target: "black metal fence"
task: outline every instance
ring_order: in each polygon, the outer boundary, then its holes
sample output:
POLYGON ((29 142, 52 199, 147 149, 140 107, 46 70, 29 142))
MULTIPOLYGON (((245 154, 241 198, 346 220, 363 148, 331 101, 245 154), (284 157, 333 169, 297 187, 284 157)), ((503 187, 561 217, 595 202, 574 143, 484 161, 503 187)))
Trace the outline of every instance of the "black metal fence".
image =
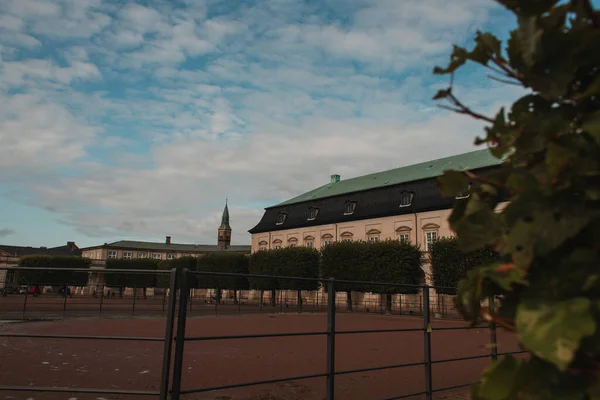
MULTIPOLYGON (((336 378, 341 375, 423 366, 424 386, 421 391, 409 393, 400 393, 385 400, 422 396, 429 400, 435 393, 468 386, 473 383, 459 383, 446 387, 434 388, 432 366, 436 364, 487 358, 493 360, 505 354, 516 354, 520 352, 499 353, 495 325, 475 326, 432 326, 431 291, 436 288, 425 285, 411 287, 421 292, 422 327, 412 328, 358 330, 336 330, 336 313, 343 308, 336 299, 336 284, 341 283, 367 284, 371 286, 395 286, 390 283, 338 281, 333 279, 319 280, 325 289, 327 298, 314 310, 325 310, 327 323, 323 330, 307 332, 295 332, 217 336, 186 336, 186 324, 189 318, 194 316, 188 284, 191 278, 201 279, 207 275, 226 277, 241 276, 236 274, 208 272, 193 272, 186 270, 161 271, 138 271, 134 273, 157 273, 169 276, 170 286, 160 305, 166 319, 164 337, 103 336, 13 333, 0 332, 0 338, 27 338, 39 340, 51 339, 119 341, 139 341, 161 344, 163 348, 160 389, 155 391, 128 390, 104 388, 11 386, 9 382, 3 382, 0 391, 30 392, 81 393, 146 396, 166 400, 177 400, 191 394, 316 378, 325 378, 325 399, 335 400, 336 378), (245 339, 247 340, 282 337, 305 337, 307 336, 322 336, 326 342, 326 364, 323 372, 318 373, 208 387, 182 387, 183 361, 187 342, 245 339), (336 350, 336 338, 342 335, 353 335, 387 333, 423 332, 423 361, 402 363, 355 369, 337 369, 335 360, 336 350), (436 359, 432 358, 431 337, 433 331, 458 330, 470 329, 488 329, 490 349, 488 354, 467 356, 448 359, 436 359)), ((255 278, 275 278, 284 280, 288 279, 298 281, 315 279, 296 277, 279 277, 251 275, 255 278)), ((68 294, 64 294, 62 311, 66 312, 69 303, 68 294)), ((135 292, 132 299, 132 315, 136 314, 135 307, 136 299, 135 292)), ((132 273, 127 270, 115 270, 106 273, 132 273)), ((264 312, 277 312, 283 309, 276 310, 265 308, 264 312)), ((100 297, 100 313, 104 302, 100 297)), ((490 301, 491 308, 495 302, 490 301)), ((238 307, 242 307, 238 301, 238 307)), ((22 312, 26 312, 25 306, 22 312)), ((411 285, 400 285, 406 287, 411 285)))

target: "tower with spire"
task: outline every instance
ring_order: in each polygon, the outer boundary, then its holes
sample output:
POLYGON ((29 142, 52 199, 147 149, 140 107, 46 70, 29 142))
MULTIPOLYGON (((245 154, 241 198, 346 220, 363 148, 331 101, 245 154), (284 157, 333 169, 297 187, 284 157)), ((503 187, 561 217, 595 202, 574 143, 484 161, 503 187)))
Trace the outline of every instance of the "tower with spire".
POLYGON ((218 229, 218 246, 223 249, 229 248, 231 241, 231 234, 232 230, 230 226, 230 220, 227 200, 226 198, 226 202, 222 217, 221 224, 218 229))

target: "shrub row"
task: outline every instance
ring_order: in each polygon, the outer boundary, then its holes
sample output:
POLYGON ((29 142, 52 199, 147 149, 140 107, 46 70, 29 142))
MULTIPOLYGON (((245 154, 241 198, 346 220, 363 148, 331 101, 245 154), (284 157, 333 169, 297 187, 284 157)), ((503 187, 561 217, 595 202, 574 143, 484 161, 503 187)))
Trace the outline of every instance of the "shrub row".
MULTIPOLYGON (((261 251, 248 255, 237 253, 211 253, 198 258, 187 256, 171 260, 135 259, 109 259, 106 263, 105 283, 111 287, 131 287, 144 288, 151 287, 168 288, 170 284, 170 274, 136 273, 136 270, 157 270, 186 269, 193 271, 276 276, 281 278, 253 278, 211 275, 207 274, 191 274, 187 284, 191 288, 217 289, 220 297, 220 290, 241 290, 254 289, 262 291, 289 290, 317 290, 321 284, 315 279, 335 278, 337 291, 347 291, 349 308, 352 302, 351 291, 381 293, 391 299, 391 295, 397 293, 408 294, 417 293, 424 280, 421 264, 422 254, 418 246, 405 242, 388 240, 374 243, 361 241, 351 242, 334 242, 320 251, 305 247, 296 247, 261 251), (122 272, 110 273, 111 270, 130 270, 132 273, 122 272), (372 284, 367 282, 384 282, 390 285, 372 284), (288 279, 284 277, 296 277, 309 279, 288 279)), ((483 249, 470 252, 460 251, 456 238, 440 238, 431 245, 431 269, 434 285, 443 287, 438 293, 454 294, 457 285, 470 269, 494 259, 498 255, 491 250, 483 249)), ((71 256, 27 256, 20 259, 20 267, 44 267, 47 271, 22 271, 20 281, 29 283, 86 285, 88 277, 86 272, 55 271, 55 268, 90 268, 90 259, 71 256)))

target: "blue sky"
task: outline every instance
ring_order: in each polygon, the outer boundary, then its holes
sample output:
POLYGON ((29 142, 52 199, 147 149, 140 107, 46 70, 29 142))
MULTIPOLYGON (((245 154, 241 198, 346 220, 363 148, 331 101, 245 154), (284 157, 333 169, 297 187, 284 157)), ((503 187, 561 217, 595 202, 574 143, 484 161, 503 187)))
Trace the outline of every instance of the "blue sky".
MULTIPOLYGON (((240 1, 2 0, 0 8, 0 244, 55 246, 73 240, 82 247, 122 239, 159 240, 170 234, 176 242, 216 243, 216 231, 226 196, 229 200, 234 244, 250 243, 248 230, 261 218, 262 208, 326 183, 332 173, 341 174, 341 179, 474 149, 473 138, 482 132, 480 123, 436 108, 431 98, 447 79, 431 75, 432 67, 446 62, 453 43, 469 43, 477 28, 501 33, 514 25, 512 17, 490 0, 462 0, 458 2, 431 0, 282 0, 240 1)), ((485 79, 486 72, 471 67, 457 76, 462 100, 486 113, 517 98, 518 92, 485 79)))

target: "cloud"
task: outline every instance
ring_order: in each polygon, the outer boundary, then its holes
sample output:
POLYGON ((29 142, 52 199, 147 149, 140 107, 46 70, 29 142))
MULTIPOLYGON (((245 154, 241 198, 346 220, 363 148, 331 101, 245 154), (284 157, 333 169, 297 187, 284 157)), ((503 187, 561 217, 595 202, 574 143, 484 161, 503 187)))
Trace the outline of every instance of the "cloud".
MULTIPOLYGON (((55 212, 60 223, 78 230, 89 244, 127 237, 149 239, 172 235, 177 242, 213 243, 225 197, 229 197, 234 243, 249 243, 246 231, 261 219, 262 208, 326 183, 332 173, 342 174, 342 179, 469 150, 474 137, 481 132, 482 124, 435 108, 430 98, 447 79, 431 76, 432 66, 447 61, 452 43, 462 43, 476 28, 502 19, 493 2, 478 0, 461 2, 329 1, 320 3, 275 1, 244 2, 228 9, 226 2, 181 2, 181 7, 167 1, 127 2, 86 0, 76 1, 10 0, 1 4, 0 28, 22 38, 0 35, 0 177, 10 182, 13 199, 55 212), (26 44, 25 36, 37 41, 26 44)), ((471 70, 462 94, 470 106, 489 113, 521 92, 481 79, 486 75, 471 70)))
POLYGON ((0 237, 10 236, 11 235, 15 233, 16 232, 12 229, 6 228, 0 228, 0 237))

